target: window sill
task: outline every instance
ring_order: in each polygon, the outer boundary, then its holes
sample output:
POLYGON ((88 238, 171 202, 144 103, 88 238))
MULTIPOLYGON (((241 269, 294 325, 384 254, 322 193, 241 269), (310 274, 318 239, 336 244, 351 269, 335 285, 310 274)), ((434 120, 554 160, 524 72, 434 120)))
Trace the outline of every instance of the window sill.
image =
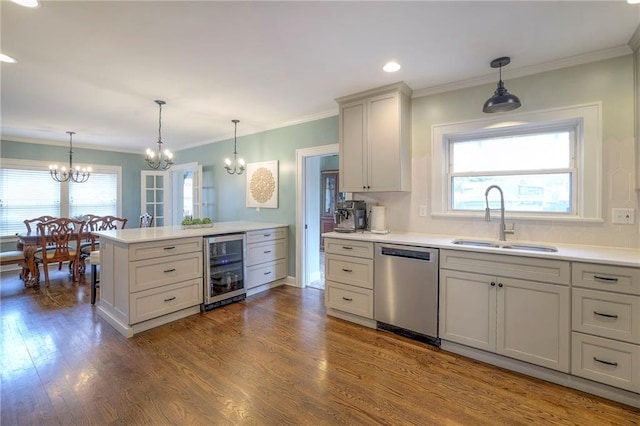
MULTIPOLYGON (((531 214, 517 214, 506 212, 505 215, 505 221, 542 221, 559 222, 582 223, 604 223, 604 218, 588 218, 575 216, 557 215, 545 215, 543 216, 531 214)), ((456 219, 476 219, 484 221, 484 212, 476 212, 454 213, 450 212, 444 213, 431 212, 431 218, 456 219)), ((500 214, 492 210, 492 220, 494 221, 499 218, 500 214)))

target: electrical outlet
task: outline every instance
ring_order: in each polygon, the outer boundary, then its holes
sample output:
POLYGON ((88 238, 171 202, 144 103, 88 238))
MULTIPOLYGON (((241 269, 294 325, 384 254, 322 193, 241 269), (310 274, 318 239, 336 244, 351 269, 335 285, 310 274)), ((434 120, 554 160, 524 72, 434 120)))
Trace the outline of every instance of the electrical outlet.
POLYGON ((626 208, 613 208, 612 211, 612 223, 617 224, 627 224, 631 225, 635 223, 635 210, 626 208))
POLYGON ((420 205, 419 208, 419 216, 422 217, 426 217, 427 215, 427 206, 425 205, 420 205))

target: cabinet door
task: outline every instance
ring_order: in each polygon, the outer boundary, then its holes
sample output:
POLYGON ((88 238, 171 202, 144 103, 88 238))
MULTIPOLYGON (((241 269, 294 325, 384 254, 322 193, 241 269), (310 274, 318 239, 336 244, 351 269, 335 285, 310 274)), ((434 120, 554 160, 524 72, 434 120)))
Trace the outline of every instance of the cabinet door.
POLYGON ((440 269, 440 289, 439 328, 440 338, 489 351, 495 351, 496 298, 495 287, 490 284, 496 280, 490 276, 440 269))
POLYGON ((367 101, 367 137, 368 144, 367 148, 368 156, 367 179, 369 191, 395 191, 400 190, 400 120, 399 93, 395 92, 374 97, 367 101))
POLYGON ((497 291, 497 353, 552 369, 569 373, 569 356, 570 338, 569 309, 570 305, 569 288, 565 286, 511 279, 498 278, 497 291))
POLYGON ((366 130, 365 101, 357 101, 340 106, 340 121, 339 136, 340 140, 339 173, 339 185, 342 191, 347 192, 361 192, 366 190, 366 177, 367 173, 366 164, 366 130))

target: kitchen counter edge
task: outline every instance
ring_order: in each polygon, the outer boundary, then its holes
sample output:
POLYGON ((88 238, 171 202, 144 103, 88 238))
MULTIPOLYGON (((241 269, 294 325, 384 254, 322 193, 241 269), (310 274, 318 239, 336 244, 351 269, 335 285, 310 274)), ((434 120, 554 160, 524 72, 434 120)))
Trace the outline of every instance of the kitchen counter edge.
POLYGON ((214 236, 237 233, 243 233, 253 231, 284 227, 288 227, 288 224, 242 221, 236 221, 232 222, 222 222, 214 223, 212 227, 204 228, 184 229, 180 226, 170 226, 146 228, 128 228, 116 230, 100 231, 93 232, 93 234, 98 236, 102 239, 108 240, 123 244, 129 244, 182 238, 214 236))
MULTIPOLYGON (((335 232, 321 234, 326 238, 330 238, 407 245, 476 252, 526 257, 583 262, 632 267, 640 267, 640 250, 600 246, 561 244, 538 242, 532 242, 536 244, 552 245, 557 248, 558 252, 542 252, 494 247, 465 246, 452 243, 456 239, 460 239, 460 236, 437 235, 414 233, 399 233, 377 234, 366 232, 345 233, 335 232)), ((523 241, 508 241, 505 243, 530 243, 523 241)), ((476 240, 482 240, 482 238, 472 238, 476 240)))

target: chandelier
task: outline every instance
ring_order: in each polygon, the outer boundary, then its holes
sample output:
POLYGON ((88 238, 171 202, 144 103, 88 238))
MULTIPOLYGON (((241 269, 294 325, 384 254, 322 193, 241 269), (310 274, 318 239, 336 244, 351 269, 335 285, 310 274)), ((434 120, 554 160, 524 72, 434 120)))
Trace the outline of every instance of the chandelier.
POLYGON ((228 158, 225 159, 225 167, 226 171, 230 174, 235 174, 240 175, 244 172, 245 168, 245 163, 242 158, 238 159, 237 156, 237 125, 240 121, 236 119, 232 120, 235 126, 234 133, 234 141, 233 162, 228 158))
POLYGON ((50 174, 53 180, 60 182, 69 182, 84 183, 90 178, 91 167, 81 167, 76 165, 75 170, 72 163, 72 136, 76 133, 71 131, 66 132, 70 136, 69 144, 69 168, 62 166, 61 168, 56 164, 49 166, 50 174))
POLYGON ((153 101, 159 106, 159 133, 156 152, 150 149, 146 150, 145 160, 150 168, 166 170, 170 168, 173 164, 173 154, 167 149, 163 151, 162 149, 161 128, 161 122, 162 106, 167 102, 160 100, 153 101))

